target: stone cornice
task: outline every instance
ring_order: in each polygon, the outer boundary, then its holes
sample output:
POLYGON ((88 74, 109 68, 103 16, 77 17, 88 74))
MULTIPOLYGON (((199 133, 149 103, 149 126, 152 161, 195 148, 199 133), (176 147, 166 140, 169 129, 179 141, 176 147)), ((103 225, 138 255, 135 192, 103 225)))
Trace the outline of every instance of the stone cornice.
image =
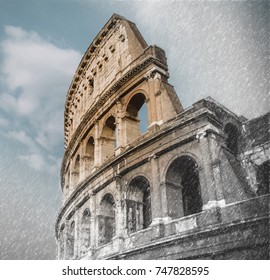
POLYGON ((65 105, 65 109, 66 109, 70 106, 69 102, 72 98, 72 96, 78 87, 80 81, 82 77, 81 77, 84 72, 86 67, 91 59, 96 53, 98 48, 107 36, 109 32, 116 24, 118 20, 126 20, 126 19, 116 14, 113 14, 113 15, 98 34, 90 45, 82 58, 76 71, 67 93, 67 96, 65 105))

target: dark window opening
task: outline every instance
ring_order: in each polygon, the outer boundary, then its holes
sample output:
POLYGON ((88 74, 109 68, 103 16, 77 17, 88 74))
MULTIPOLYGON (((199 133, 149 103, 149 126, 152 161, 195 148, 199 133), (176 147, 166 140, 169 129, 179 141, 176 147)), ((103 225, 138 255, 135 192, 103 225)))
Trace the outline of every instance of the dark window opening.
POLYGON ((101 201, 100 214, 98 218, 99 222, 99 244, 102 245, 107 243, 111 241, 115 234, 115 202, 113 196, 110 194, 106 194, 101 201))
POLYGON ((95 150, 94 139, 93 137, 90 137, 86 145, 86 151, 84 159, 85 159, 85 168, 86 174, 91 174, 91 172, 94 166, 94 154, 95 150))
POLYGON ((140 176, 133 179, 130 184, 128 190, 126 203, 127 211, 127 229, 128 233, 132 233, 142 229, 146 228, 151 224, 152 220, 151 205, 150 190, 150 186, 148 180, 141 176, 140 176))
POLYGON ((257 193, 258 195, 262 195, 269 194, 269 188, 270 166, 270 162, 269 160, 258 166, 257 173, 257 180, 258 188, 257 193))
POLYGON ((226 124, 224 132, 225 132, 227 138, 226 140, 226 144, 227 148, 231 151, 232 154, 236 156, 238 152, 238 144, 239 132, 238 128, 234 125, 230 123, 229 123, 227 124, 226 124))
POLYGON ((74 253, 75 237, 75 222, 73 221, 70 226, 67 239, 67 244, 68 258, 71 259, 74 257, 74 253))
POLYGON ((85 91, 88 87, 88 93, 91 94, 92 94, 92 93, 94 89, 94 79, 92 78, 88 78, 87 81, 87 87, 85 87, 85 91))
POLYGON ((197 213, 202 211, 202 201, 200 187, 198 167, 195 161, 191 157, 187 156, 183 156, 175 160, 174 160, 168 169, 166 176, 166 191, 167 197, 168 215, 174 219, 193 214, 197 213))
POLYGON ((90 224, 91 214, 89 208, 85 209, 82 216, 81 227, 81 254, 84 255, 89 247, 90 247, 90 224))
POLYGON ((88 82, 89 86, 93 88, 94 86, 94 80, 93 79, 89 79, 88 82))
POLYGON ((202 203, 200 191, 199 187, 199 179, 197 167, 191 162, 188 162, 186 168, 185 172, 183 173, 182 180, 182 192, 183 202, 184 216, 200 212, 202 209, 202 203))
POLYGON ((149 188, 149 185, 145 191, 144 190, 143 203, 143 228, 147 228, 151 223, 152 222, 151 207, 150 186, 149 188))

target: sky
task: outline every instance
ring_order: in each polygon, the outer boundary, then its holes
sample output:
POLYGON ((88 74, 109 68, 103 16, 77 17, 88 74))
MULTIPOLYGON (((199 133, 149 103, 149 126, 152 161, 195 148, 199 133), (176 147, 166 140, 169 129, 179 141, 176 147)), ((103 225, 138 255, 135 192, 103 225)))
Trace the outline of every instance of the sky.
POLYGON ((210 96, 237 114, 249 118, 253 118, 268 112, 270 107, 269 92, 269 1, 224 1, 126 0, 0 0, 0 192, 0 259, 56 259, 56 244, 54 234, 54 225, 62 203, 60 183, 60 167, 63 155, 63 118, 66 93, 82 56, 96 35, 114 13, 118 13, 135 23, 149 45, 155 44, 163 48, 167 54, 170 76, 169 81, 174 87, 185 109, 200 99, 210 96))

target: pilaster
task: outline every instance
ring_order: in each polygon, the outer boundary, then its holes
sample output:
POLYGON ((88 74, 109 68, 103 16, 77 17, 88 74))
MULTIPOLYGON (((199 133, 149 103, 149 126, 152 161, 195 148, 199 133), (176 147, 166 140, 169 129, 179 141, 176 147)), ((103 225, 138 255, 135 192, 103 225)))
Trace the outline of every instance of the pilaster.
POLYGON ((205 184, 201 184, 202 188, 204 187, 203 191, 207 196, 207 203, 204 198, 203 205, 203 210, 215 207, 221 207, 225 205, 225 202, 222 189, 220 171, 219 161, 218 157, 217 144, 214 139, 214 135, 208 134, 204 131, 202 134, 198 135, 198 138, 200 143, 200 147, 203 169, 204 176, 204 180, 205 184))

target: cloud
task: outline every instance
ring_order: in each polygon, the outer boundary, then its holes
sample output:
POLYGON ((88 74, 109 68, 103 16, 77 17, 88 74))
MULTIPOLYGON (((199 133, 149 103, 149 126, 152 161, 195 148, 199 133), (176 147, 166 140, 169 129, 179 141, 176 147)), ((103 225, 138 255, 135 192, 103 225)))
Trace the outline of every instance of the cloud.
POLYGON ((9 121, 3 118, 0 118, 0 126, 5 127, 9 125, 9 121))
POLYGON ((26 146, 29 150, 38 150, 34 141, 27 135, 25 131, 21 130, 19 131, 8 131, 6 136, 11 139, 13 139, 21 143, 26 146))
POLYGON ((47 164, 44 159, 42 155, 40 154, 31 154, 27 155, 22 155, 18 158, 27 164, 34 169, 39 170, 39 171, 43 170, 47 168, 47 164))
MULTIPOLYGON (((45 165, 50 169, 52 164, 48 159, 48 155, 53 155, 58 154, 63 145, 63 112, 66 93, 72 77, 81 58, 81 54, 75 50, 60 48, 33 31, 26 31, 20 27, 10 26, 5 26, 5 37, 0 46, 3 59, 1 69, 1 78, 5 92, 0 95, 0 113, 3 112, 13 121, 13 128, 5 132, 7 137, 19 142, 27 147, 28 153, 20 155, 20 159, 35 169, 44 169, 45 165)), ((7 123, 2 121, 2 125, 7 123)))
POLYGON ((181 101, 187 106, 202 98, 210 96, 238 114, 242 114, 250 118, 254 117, 269 111, 269 81, 270 77, 269 64, 269 18, 268 14, 269 8, 268 4, 264 1, 219 2, 215 1, 144 1, 143 5, 135 0, 133 10, 133 17, 149 44, 156 44, 160 46, 166 51, 171 77, 171 82, 175 87, 181 101))

